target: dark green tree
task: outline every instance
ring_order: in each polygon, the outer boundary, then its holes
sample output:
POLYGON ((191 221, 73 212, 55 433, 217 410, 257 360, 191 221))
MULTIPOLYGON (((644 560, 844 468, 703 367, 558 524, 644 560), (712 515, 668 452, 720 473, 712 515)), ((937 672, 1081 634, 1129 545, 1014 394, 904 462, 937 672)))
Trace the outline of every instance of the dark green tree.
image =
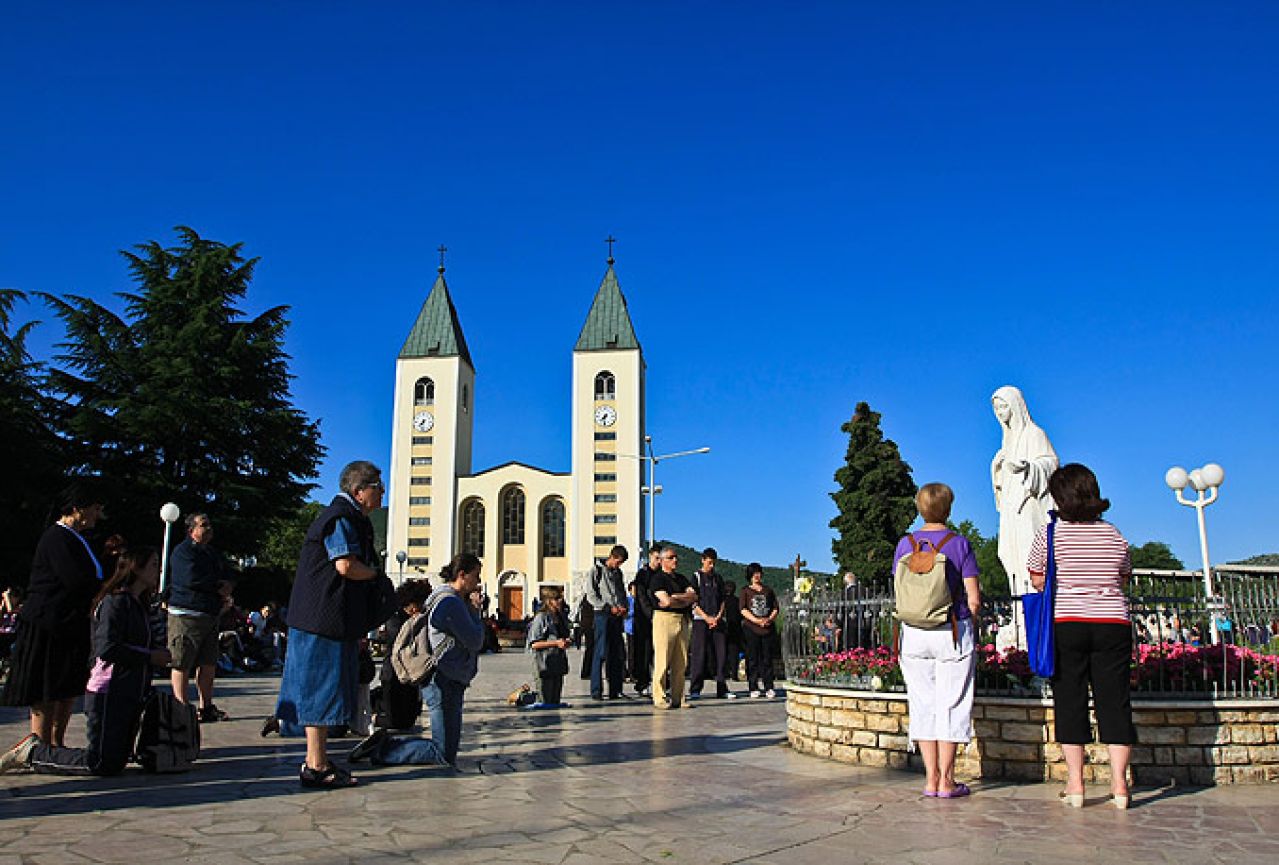
POLYGON ((884 437, 880 427, 880 414, 873 412, 866 402, 857 403, 853 417, 840 428, 850 436, 845 464, 836 471, 835 478, 838 488, 832 495, 839 513, 829 524, 838 533, 832 543, 834 558, 842 572, 851 570, 864 580, 882 581, 891 577, 893 552, 896 544, 916 516, 914 497, 917 490, 908 464, 903 461, 897 445, 884 437))
POLYGON ((1130 555, 1134 569, 1153 569, 1176 570, 1184 569, 1184 562, 1174 555, 1167 543, 1151 541, 1139 546, 1130 545, 1130 555))
POLYGON ((288 307, 276 307, 247 319, 237 305, 246 298, 257 259, 244 259, 239 245, 203 239, 191 228, 178 227, 179 244, 169 249, 153 241, 124 252, 136 290, 118 295, 125 303, 123 317, 89 298, 45 296, 66 327, 67 336, 50 377, 53 390, 65 396, 69 407, 65 431, 79 463, 104 478, 111 492, 109 529, 134 539, 158 535, 157 509, 166 499, 176 501, 184 511, 205 510, 215 517, 217 545, 231 554, 255 554, 273 518, 293 513, 302 503, 323 452, 317 426, 291 404, 288 357, 283 348, 288 307))
POLYGON ((965 520, 957 525, 951 524, 951 528, 967 538, 973 550, 980 572, 980 583, 983 596, 996 597, 1006 596, 1009 592, 1007 574, 998 556, 998 535, 986 538, 971 520, 965 520))
POLYGON ((0 394, 0 452, 7 456, 5 481, 0 487, 0 560, 0 584, 26 584, 32 555, 38 537, 45 526, 52 501, 65 480, 61 444, 54 427, 60 407, 44 392, 44 369, 29 354, 25 341, 37 322, 28 322, 16 328, 12 326, 14 308, 26 297, 21 291, 0 288, 0 394))

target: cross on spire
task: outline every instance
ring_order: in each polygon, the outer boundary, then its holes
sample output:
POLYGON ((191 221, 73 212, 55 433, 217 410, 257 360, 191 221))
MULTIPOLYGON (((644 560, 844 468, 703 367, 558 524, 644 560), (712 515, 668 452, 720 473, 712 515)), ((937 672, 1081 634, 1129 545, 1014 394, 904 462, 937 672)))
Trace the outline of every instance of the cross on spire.
POLYGON ((608 244, 609 252, 607 260, 607 264, 611 266, 616 262, 613 255, 613 246, 616 242, 616 239, 610 234, 605 241, 608 244))
POLYGON ((445 254, 447 251, 447 247, 441 243, 437 250, 440 256, 438 268, 437 267, 438 273, 442 275, 445 271, 445 254))

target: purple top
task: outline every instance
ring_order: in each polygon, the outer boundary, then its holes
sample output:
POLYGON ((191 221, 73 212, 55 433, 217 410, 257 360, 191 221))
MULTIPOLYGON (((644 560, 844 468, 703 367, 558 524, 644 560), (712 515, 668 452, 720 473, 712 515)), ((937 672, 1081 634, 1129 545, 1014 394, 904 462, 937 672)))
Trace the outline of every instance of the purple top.
MULTIPOLYGON (((946 556, 946 574, 952 593, 956 599, 955 614, 958 619, 971 619, 971 612, 966 602, 966 594, 962 579, 978 577, 980 572, 972 549, 967 539, 957 534, 938 550, 946 556)), ((940 542, 950 530, 920 530, 910 533, 919 541, 940 542)), ((910 536, 905 536, 899 541, 893 558, 894 564, 914 549, 910 541, 910 536)))

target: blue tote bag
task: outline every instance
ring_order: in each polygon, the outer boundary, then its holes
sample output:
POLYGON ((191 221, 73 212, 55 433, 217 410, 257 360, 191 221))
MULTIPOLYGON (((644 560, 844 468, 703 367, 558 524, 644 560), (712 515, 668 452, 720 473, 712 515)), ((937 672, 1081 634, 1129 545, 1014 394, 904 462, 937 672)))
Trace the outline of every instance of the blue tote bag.
POLYGON ((1055 511, 1050 511, 1046 534, 1047 548, 1047 562, 1043 592, 1024 594, 1022 599, 1028 646, 1029 662, 1033 673, 1043 677, 1051 677, 1055 670, 1054 615, 1056 564, 1054 550, 1054 532, 1057 515, 1055 511))

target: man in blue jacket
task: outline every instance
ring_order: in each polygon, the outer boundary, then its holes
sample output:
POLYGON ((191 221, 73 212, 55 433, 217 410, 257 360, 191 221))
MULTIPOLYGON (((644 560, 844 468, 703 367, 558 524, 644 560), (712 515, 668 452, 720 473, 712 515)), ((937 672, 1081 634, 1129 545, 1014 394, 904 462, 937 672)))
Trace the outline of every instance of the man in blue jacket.
POLYGON ((194 671, 200 706, 198 715, 201 722, 225 721, 228 716, 213 703, 213 691, 219 647, 218 620, 224 603, 218 585, 226 576, 226 566, 221 554, 212 548, 213 524, 206 513, 193 513, 186 517, 187 536, 173 551, 170 562, 171 574, 168 601, 168 645, 172 658, 171 682, 175 698, 182 703, 188 702, 188 689, 192 671, 194 671))

